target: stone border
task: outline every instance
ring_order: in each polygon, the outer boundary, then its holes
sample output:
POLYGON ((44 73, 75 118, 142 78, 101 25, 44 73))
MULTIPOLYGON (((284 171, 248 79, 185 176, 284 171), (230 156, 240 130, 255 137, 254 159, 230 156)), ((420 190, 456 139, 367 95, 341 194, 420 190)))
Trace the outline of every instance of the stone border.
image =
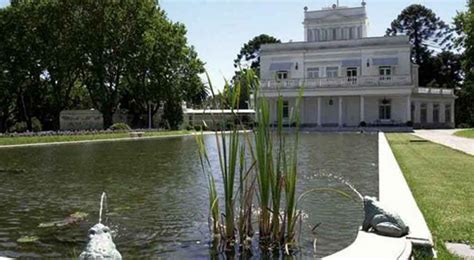
MULTIPOLYGON (((161 135, 153 136, 131 137, 116 138, 104 139, 89 140, 71 141, 52 142, 40 143, 18 144, 12 145, 0 145, 0 149, 29 147, 58 145, 73 144, 96 143, 107 142, 128 141, 145 140, 150 139, 169 138, 187 136, 194 136, 202 132, 190 132, 192 133, 181 134, 161 135)), ((215 134, 215 131, 204 131, 203 134, 206 135, 215 134)), ((244 133, 252 130, 239 130, 240 133, 244 133)), ((230 131, 223 131, 224 134, 230 133, 230 131)), ((218 134, 222 134, 219 131, 218 134)))
POLYGON ((390 207, 398 213, 409 227, 411 231, 407 237, 415 246, 424 246, 433 247, 433 241, 431 233, 406 181, 386 138, 384 133, 379 133, 379 200, 390 207))
MULTIPOLYGON (((433 247, 433 242, 432 237, 424 218, 418 207, 386 138, 384 133, 380 132, 378 135, 378 152, 379 174, 379 199, 383 204, 388 205, 401 216, 410 229, 410 233, 406 237, 396 238, 381 236, 371 233, 359 230, 356 240, 348 247, 334 254, 324 258, 326 260, 349 259, 409 259, 411 255, 413 246, 433 247)), ((434 251, 433 254, 436 258, 434 251)))
MULTIPOLYGON (((9 145, 0 145, 0 149, 13 148, 29 147, 42 146, 61 145, 70 144, 76 144, 93 143, 110 142, 125 141, 144 140, 149 139, 168 138, 186 136, 192 136, 197 134, 195 133, 190 133, 186 134, 182 134, 162 135, 153 136, 133 137, 114 138, 106 139, 98 139, 74 141, 65 141, 55 142, 37 143, 21 144, 9 145)), ((208 132, 204 132, 204 134, 211 134, 208 132)))

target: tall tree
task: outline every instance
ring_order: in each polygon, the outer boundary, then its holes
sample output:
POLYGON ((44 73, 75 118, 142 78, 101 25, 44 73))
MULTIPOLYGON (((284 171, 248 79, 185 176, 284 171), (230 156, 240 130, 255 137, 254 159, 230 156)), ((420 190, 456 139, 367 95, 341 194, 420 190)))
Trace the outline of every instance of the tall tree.
POLYGON ((255 37, 248 42, 244 44, 239 53, 234 61, 234 67, 237 69, 241 69, 238 67, 247 68, 249 67, 255 70, 258 76, 259 75, 260 63, 260 54, 262 44, 281 43, 280 40, 272 36, 266 34, 262 34, 255 37))
POLYGON ((249 104, 250 95, 251 91, 244 78, 240 77, 241 72, 249 68, 253 69, 258 77, 260 74, 260 58, 261 46, 265 44, 280 43, 282 42, 280 40, 272 36, 266 34, 262 34, 255 37, 248 42, 244 44, 234 61, 234 66, 236 69, 235 74, 232 79, 230 88, 240 83, 240 97, 238 107, 244 109, 248 108, 249 104))
POLYGON ((80 79, 84 57, 80 51, 81 42, 79 37, 82 33, 79 26, 76 26, 80 23, 79 10, 79 6, 72 1, 46 1, 42 10, 42 14, 46 23, 42 25, 42 33, 39 35, 45 43, 44 55, 44 73, 43 77, 46 82, 48 91, 47 100, 44 113, 45 121, 50 121, 51 125, 47 128, 59 129, 59 115, 62 110, 69 108, 73 105, 74 88, 79 88, 83 87, 83 83, 80 79))
POLYGON ((452 48, 450 41, 453 37, 453 33, 449 26, 438 17, 431 9, 419 4, 413 4, 404 9, 396 19, 392 21, 391 26, 386 31, 386 35, 395 35, 404 34, 408 36, 413 47, 411 55, 413 63, 420 65, 419 76, 420 81, 419 84, 423 86, 432 81, 429 65, 432 62, 431 57, 434 49, 440 50, 452 48))
POLYGON ((144 32, 138 18, 150 9, 155 8, 154 1, 149 0, 147 1, 97 1, 83 2, 81 5, 83 12, 82 16, 84 17, 82 32, 83 32, 83 47, 82 51, 85 55, 85 64, 84 79, 94 105, 102 112, 104 119, 104 127, 109 127, 113 121, 113 116, 118 107, 121 93, 124 87, 125 75, 130 60, 129 58, 136 54, 132 52, 135 42, 139 41, 144 32))
POLYGON ((462 66, 464 71, 465 77, 462 88, 457 93, 458 98, 456 104, 456 124, 466 124, 474 127, 474 1, 468 1, 468 11, 460 13, 455 17, 455 24, 456 30, 459 35, 458 39, 456 41, 457 45, 463 49, 464 51, 462 62, 462 66))
MULTIPOLYGON (((5 132, 8 128, 8 120, 12 112, 15 97, 14 96, 14 86, 9 75, 10 73, 9 67, 10 61, 10 57, 5 51, 1 51, 0 54, 0 132, 5 132)), ((4 9, 0 9, 0 50, 6 50, 8 41, 8 29, 7 25, 8 21, 7 13, 4 9)))
POLYGON ((430 59, 430 63, 428 65, 431 71, 432 79, 427 85, 428 87, 443 88, 456 89, 461 87, 464 77, 461 63, 462 55, 458 54, 448 51, 443 51, 430 59))
POLYGON ((195 50, 189 46, 186 37, 186 30, 183 24, 171 22, 157 4, 155 0, 133 1, 32 1, 12 0, 10 7, 0 8, 0 131, 5 131, 9 125, 18 122, 26 122, 30 131, 36 117, 49 129, 57 129, 59 125, 59 114, 61 110, 75 108, 96 108, 103 113, 105 128, 112 124, 113 115, 121 106, 139 117, 151 109, 154 115, 163 103, 169 102, 167 111, 181 111, 174 106, 183 100, 198 103, 206 97, 206 91, 199 76, 204 70, 195 50))

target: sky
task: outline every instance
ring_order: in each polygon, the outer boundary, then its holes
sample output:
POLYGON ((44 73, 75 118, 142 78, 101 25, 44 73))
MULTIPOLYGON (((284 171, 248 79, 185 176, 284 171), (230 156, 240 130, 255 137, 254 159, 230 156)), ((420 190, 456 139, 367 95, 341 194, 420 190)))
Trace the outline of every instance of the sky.
MULTIPOLYGON (((319 10, 323 7, 329 7, 338 0, 187 0, 159 0, 160 4, 172 21, 185 24, 187 31, 188 42, 195 47, 201 60, 205 62, 206 69, 210 75, 213 85, 220 90, 224 84, 224 79, 231 79, 234 73, 233 61, 243 45, 254 37, 263 33, 271 35, 285 42, 291 41, 302 41, 304 36, 302 21, 304 14, 303 8, 307 6, 310 10, 319 10)), ((466 11, 466 0, 423 0, 419 1, 397 0, 366 0, 369 25, 368 36, 383 36, 386 29, 404 8, 415 3, 422 4, 431 9, 446 22, 451 23, 457 11, 466 11)), ((339 0, 341 6, 357 7, 361 5, 361 0, 339 0)), ((6 6, 10 0, 0 0, 0 6, 6 6)))

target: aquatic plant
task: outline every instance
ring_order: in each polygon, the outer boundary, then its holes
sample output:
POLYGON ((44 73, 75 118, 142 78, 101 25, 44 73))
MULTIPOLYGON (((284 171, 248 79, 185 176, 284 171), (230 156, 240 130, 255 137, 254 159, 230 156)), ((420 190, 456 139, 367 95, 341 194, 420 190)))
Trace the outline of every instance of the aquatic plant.
MULTIPOLYGON (((268 99, 258 98, 254 99, 256 111, 256 127, 253 132, 238 132, 244 128, 243 124, 233 111, 238 105, 242 87, 251 88, 255 97, 258 97, 259 85, 258 79, 252 70, 241 70, 240 76, 242 80, 237 81, 231 88, 226 81, 225 94, 219 102, 230 108, 236 119, 229 132, 223 132, 229 127, 220 121, 221 130, 215 131, 216 147, 220 166, 219 170, 223 183, 223 213, 219 214, 219 198, 217 194, 215 181, 202 135, 196 136, 202 168, 208 179, 210 222, 214 248, 232 252, 236 249, 235 245, 246 250, 250 248, 253 240, 258 239, 261 250, 268 251, 278 250, 289 254, 297 247, 296 234, 296 227, 299 217, 297 206, 296 188, 297 178, 297 157, 300 96, 297 100, 296 107, 291 114, 289 125, 295 125, 295 138, 290 142, 291 146, 287 146, 287 135, 283 128, 283 97, 279 97, 277 103, 277 125, 275 130, 272 125, 268 99), (258 236, 254 235, 252 223, 252 208, 256 199, 258 236)), ((209 85, 211 93, 214 97, 214 92, 208 76, 209 85)))

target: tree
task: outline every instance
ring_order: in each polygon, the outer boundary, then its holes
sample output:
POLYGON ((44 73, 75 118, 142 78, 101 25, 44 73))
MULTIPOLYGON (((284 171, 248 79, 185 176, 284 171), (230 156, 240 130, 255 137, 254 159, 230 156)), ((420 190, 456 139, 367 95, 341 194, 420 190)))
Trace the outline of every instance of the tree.
POLYGON ((42 33, 37 37, 41 37, 43 42, 47 43, 44 50, 44 79, 47 85, 47 100, 43 117, 52 124, 47 128, 59 129, 59 115, 62 110, 72 107, 73 103, 73 97, 79 98, 75 93, 75 88, 83 88, 83 83, 80 79, 84 57, 80 51, 81 42, 79 37, 82 33, 77 25, 80 21, 78 6, 72 1, 46 1, 41 13, 45 18, 46 23, 42 25, 42 33))
POLYGON ((457 46, 463 48, 464 52, 462 60, 462 67, 464 71, 465 77, 462 88, 456 93, 458 97, 456 108, 456 122, 458 125, 462 123, 474 126, 474 2, 470 1, 468 4, 468 11, 460 13, 455 17, 455 27, 459 36, 456 40, 457 46))
POLYGON ((420 65, 419 74, 419 84, 423 86, 429 83, 433 79, 431 78, 432 72, 428 65, 432 61, 430 60, 434 49, 440 50, 449 49, 452 47, 450 41, 453 37, 453 33, 449 26, 438 17, 436 15, 433 11, 420 4, 413 4, 404 9, 398 17, 392 22, 390 27, 386 31, 386 36, 404 34, 408 36, 413 47, 411 55, 413 63, 420 65))
POLYGON ((183 112, 180 99, 172 98, 170 98, 165 102, 164 107, 163 115, 162 119, 165 123, 166 127, 171 129, 174 130, 178 129, 183 120, 183 112))
POLYGON ((234 61, 234 66, 237 70, 234 75, 231 82, 231 88, 237 84, 240 84, 240 97, 238 107, 244 109, 248 108, 248 104, 250 97, 250 93, 251 91, 247 85, 245 80, 240 76, 241 72, 249 68, 253 69, 258 76, 260 75, 260 56, 261 46, 264 44, 281 43, 280 40, 272 36, 266 34, 262 34, 255 37, 248 42, 244 44, 239 53, 234 61))
MULTIPOLYGON (((105 127, 110 126, 115 112, 120 108, 126 108, 139 122, 142 115, 147 113, 149 108, 155 115, 163 103, 179 104, 184 100, 194 103, 199 103, 206 98, 207 92, 199 76, 204 70, 203 65, 193 47, 188 46, 184 24, 170 22, 155 0, 133 1, 32 1, 12 0, 11 5, 0 10, 0 131, 6 131, 10 125, 20 122, 32 130, 34 122, 40 121, 48 129, 59 129, 59 111, 77 108, 81 109, 96 108, 103 113, 105 127)), ((169 106, 167 111, 180 111, 169 106)))
POLYGON ((461 87, 463 79, 463 72, 461 62, 462 55, 458 54, 448 51, 444 51, 431 58, 427 66, 429 66, 432 75, 432 79, 427 85, 428 87, 456 89, 461 87))
POLYGON ((133 57, 136 54, 132 51, 135 43, 140 41, 140 37, 144 34, 143 26, 139 23, 141 17, 155 8, 154 1, 149 0, 147 1, 98 1, 82 2, 81 7, 83 19, 83 26, 80 30, 83 32, 82 45, 82 51, 85 56, 85 60, 83 77, 93 103, 103 114, 104 122, 104 127, 107 128, 113 123, 113 116, 117 109, 122 92, 125 87, 125 74, 130 63, 129 57, 133 57))
POLYGON ((261 45, 266 44, 277 43, 281 43, 280 40, 266 34, 262 34, 257 36, 252 39, 242 47, 237 57, 234 61, 234 68, 240 69, 239 67, 247 68, 249 67, 253 69, 259 76, 260 62, 260 55, 261 45))

